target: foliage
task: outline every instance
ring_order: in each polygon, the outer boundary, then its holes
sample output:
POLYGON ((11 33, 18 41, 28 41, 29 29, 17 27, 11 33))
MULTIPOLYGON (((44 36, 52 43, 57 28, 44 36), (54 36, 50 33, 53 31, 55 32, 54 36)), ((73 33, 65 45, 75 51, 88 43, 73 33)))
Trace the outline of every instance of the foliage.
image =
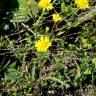
POLYGON ((96 82, 95 84, 96 78, 96 48, 95 50, 96 44, 96 35, 95 37, 96 29, 96 0, 92 0, 88 1, 86 6, 83 5, 83 9, 80 7, 82 3, 77 0, 78 2, 75 0, 48 0, 48 4, 42 5, 47 0, 13 0, 15 1, 9 0, 11 5, 7 5, 7 0, 0 1, 0 16, 1 14, 0 21, 0 32, 1 30, 0 39, 0 95, 3 96, 67 96, 95 96, 96 92, 96 82), (36 48, 35 44, 39 42, 40 41, 38 45, 39 50, 46 50, 38 52, 36 48), (50 38, 44 38, 41 41, 42 36, 47 36, 50 38), (40 47, 39 45, 43 45, 40 47))

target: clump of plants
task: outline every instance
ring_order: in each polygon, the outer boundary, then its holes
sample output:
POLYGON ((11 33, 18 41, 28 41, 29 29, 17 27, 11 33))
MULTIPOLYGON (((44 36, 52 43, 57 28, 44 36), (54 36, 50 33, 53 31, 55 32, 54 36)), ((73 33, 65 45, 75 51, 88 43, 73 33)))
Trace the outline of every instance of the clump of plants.
MULTIPOLYGON (((5 14, 0 20, 2 21, 0 25, 1 26, 0 45, 0 63, 1 61, 0 68, 0 95, 3 96, 88 96, 95 96, 96 86, 95 82, 96 80, 96 56, 95 52, 96 42, 95 40, 96 38, 95 34, 96 30, 96 0, 16 0, 15 3, 19 6, 10 8, 10 10, 4 11, 7 7, 2 8, 1 12, 5 14)), ((13 5, 14 4, 11 0, 10 5, 11 7, 11 1, 13 5)))

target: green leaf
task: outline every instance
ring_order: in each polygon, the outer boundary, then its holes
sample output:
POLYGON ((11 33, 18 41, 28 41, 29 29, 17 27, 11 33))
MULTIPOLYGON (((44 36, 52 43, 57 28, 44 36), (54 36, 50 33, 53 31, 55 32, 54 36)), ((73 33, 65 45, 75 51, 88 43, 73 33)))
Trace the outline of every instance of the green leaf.
POLYGON ((12 20, 10 21, 13 22, 24 22, 28 20, 29 18, 28 14, 29 16, 29 14, 27 2, 26 0, 18 0, 19 6, 19 10, 14 13, 14 16, 12 20))
POLYGON ((87 75, 91 74, 91 70, 88 68, 82 73, 86 75, 87 75))
POLYGON ((82 43, 86 44, 88 41, 88 40, 83 38, 82 41, 82 43))
POLYGON ((67 88, 71 87, 70 86, 65 79, 63 82, 62 80, 55 77, 48 76, 48 77, 43 78, 43 80, 52 80, 52 81, 60 83, 61 85, 67 88))
POLYGON ((86 43, 84 44, 83 45, 84 48, 88 48, 88 44, 86 43))
POLYGON ((34 0, 30 0, 32 1, 31 9, 34 16, 35 15, 39 12, 38 6, 38 3, 34 0))
POLYGON ((8 68, 7 72, 5 74, 5 78, 3 79, 8 80, 14 80, 18 77, 17 76, 21 75, 20 74, 19 70, 17 70, 14 68, 8 68))

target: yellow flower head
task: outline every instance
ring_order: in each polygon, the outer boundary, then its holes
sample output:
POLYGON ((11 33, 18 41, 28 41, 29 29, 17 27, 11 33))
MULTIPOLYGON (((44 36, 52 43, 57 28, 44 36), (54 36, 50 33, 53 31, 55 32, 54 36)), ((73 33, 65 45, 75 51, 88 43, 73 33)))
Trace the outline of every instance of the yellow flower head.
POLYGON ((41 36, 40 40, 36 41, 35 43, 35 47, 36 47, 38 52, 46 52, 48 49, 52 44, 48 37, 49 36, 41 36))
POLYGON ((38 6, 39 8, 43 9, 43 11, 47 10, 48 11, 53 9, 53 3, 52 5, 51 0, 40 0, 38 6))
POLYGON ((62 17, 57 13, 52 15, 53 19, 53 20, 55 23, 62 20, 62 17))
POLYGON ((77 8, 78 7, 81 9, 89 8, 89 4, 88 0, 75 0, 75 3, 77 4, 77 8))

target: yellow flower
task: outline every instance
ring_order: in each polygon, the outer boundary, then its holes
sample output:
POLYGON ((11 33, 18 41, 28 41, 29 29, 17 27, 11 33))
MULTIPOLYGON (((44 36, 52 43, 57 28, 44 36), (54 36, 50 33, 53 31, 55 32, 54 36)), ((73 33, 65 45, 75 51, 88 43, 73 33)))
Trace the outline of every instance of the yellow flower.
POLYGON ((36 47, 38 52, 46 52, 48 49, 52 44, 48 37, 49 36, 41 36, 40 40, 36 41, 35 43, 35 47, 36 47))
POLYGON ((81 9, 89 8, 89 4, 88 0, 75 0, 75 3, 77 4, 77 8, 78 7, 81 9))
POLYGON ((39 8, 43 9, 43 11, 47 10, 48 11, 53 9, 53 3, 52 5, 51 0, 40 0, 38 6, 39 8))
POLYGON ((61 21, 62 17, 57 13, 52 15, 53 19, 53 20, 55 23, 59 21, 61 21))

